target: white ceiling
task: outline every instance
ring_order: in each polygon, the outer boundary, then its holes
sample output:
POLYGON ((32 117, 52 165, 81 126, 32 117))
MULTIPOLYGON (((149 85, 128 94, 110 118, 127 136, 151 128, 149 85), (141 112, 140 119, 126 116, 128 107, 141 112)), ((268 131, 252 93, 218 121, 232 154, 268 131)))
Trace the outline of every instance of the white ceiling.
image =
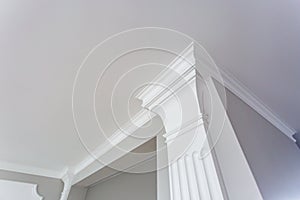
MULTIPOLYGON (((300 131, 300 94, 298 86, 300 85, 300 2, 295 0, 241 1, 237 0, 225 1, 219 0, 207 1, 199 0, 189 1, 159 0, 145 1, 138 0, 134 1, 115 0, 103 1, 65 0, 67 1, 0 0, 0 110, 0 160, 7 162, 56 171, 60 171, 79 162, 88 154, 78 139, 73 123, 71 102, 72 86, 78 67, 86 55, 94 46, 108 37, 121 31, 132 28, 150 26, 169 28, 182 32, 192 37, 203 45, 215 60, 218 66, 228 70, 259 98, 285 122, 295 129, 300 131)), ((92 146, 101 143, 101 137, 98 139, 92 138, 92 146)), ((162 58, 162 62, 167 63, 171 60, 170 55, 162 58)), ((106 118, 105 111, 101 117, 106 118)), ((178 49, 185 45, 179 44, 178 49)), ((151 80, 152 75, 147 78, 151 80)))

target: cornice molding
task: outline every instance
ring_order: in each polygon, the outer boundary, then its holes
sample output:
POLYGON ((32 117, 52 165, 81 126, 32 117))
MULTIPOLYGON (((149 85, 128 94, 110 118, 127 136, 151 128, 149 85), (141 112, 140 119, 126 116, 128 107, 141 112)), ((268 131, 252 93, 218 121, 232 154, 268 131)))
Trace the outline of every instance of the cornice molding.
MULTIPOLYGON (((179 79, 183 80, 187 80, 188 75, 184 73, 191 68, 193 68, 196 62, 193 54, 194 52, 193 43, 192 43, 174 60, 173 60, 166 70, 157 77, 153 82, 162 84, 164 87, 157 87, 157 85, 151 85, 146 88, 136 97, 143 100, 142 107, 152 108, 160 103, 161 103, 162 99, 166 99, 170 93, 176 91, 176 87, 180 87, 185 82, 177 83, 175 81, 179 79), (170 73, 170 69, 178 73, 177 77, 174 72, 172 77, 170 73), (185 64, 190 63, 189 67, 185 64), (178 78, 179 75, 182 78, 178 78)), ((291 127, 286 123, 269 107, 249 89, 235 77, 229 72, 221 68, 213 69, 205 65, 201 67, 211 76, 222 83, 233 93, 241 99, 263 117, 284 134, 295 143, 293 136, 295 134, 296 130, 291 127)))
POLYGON ((145 108, 150 110, 157 105, 161 104, 164 101, 168 99, 171 95, 196 78, 195 60, 194 55, 194 50, 193 43, 192 43, 185 49, 169 64, 165 70, 158 74, 158 76, 151 82, 153 83, 148 85, 135 97, 143 101, 141 106, 145 108))
POLYGON ((152 119, 155 115, 155 114, 146 110, 141 110, 143 111, 138 112, 133 118, 122 127, 119 129, 110 137, 104 143, 100 145, 93 151, 92 155, 93 156, 89 155, 79 163, 75 166, 71 169, 73 169, 74 177, 73 184, 74 184, 80 181, 86 177, 90 175, 96 171, 101 169, 101 167, 96 168, 92 170, 85 172, 85 169, 88 169, 93 166, 94 163, 98 161, 96 160, 109 151, 116 145, 120 143, 128 137, 132 133, 152 119), (78 175, 81 173, 80 178, 78 175))
POLYGON ((203 115, 199 115, 199 117, 184 124, 181 125, 183 126, 178 127, 162 136, 166 138, 166 143, 170 142, 176 138, 178 138, 183 135, 187 132, 193 129, 198 128, 198 127, 203 125, 204 127, 203 115))
POLYGON ((229 72, 224 70, 224 69, 219 68, 219 70, 221 74, 226 88, 227 88, 233 93, 247 104, 263 117, 284 134, 290 139, 295 142, 295 139, 292 137, 296 131, 296 130, 292 128, 286 123, 270 108, 258 97, 249 89, 242 83, 229 72))
MULTIPOLYGON (((242 100, 264 118, 283 133, 285 135, 295 143, 295 139, 291 136, 297 131, 294 129, 285 122, 268 106, 237 78, 231 73, 223 68, 215 66, 216 67, 211 67, 203 63, 196 64, 196 68, 199 69, 199 73, 203 73, 207 74, 215 79, 225 86, 230 91, 242 100)), ((197 62, 201 62, 201 60, 197 60, 197 62)))

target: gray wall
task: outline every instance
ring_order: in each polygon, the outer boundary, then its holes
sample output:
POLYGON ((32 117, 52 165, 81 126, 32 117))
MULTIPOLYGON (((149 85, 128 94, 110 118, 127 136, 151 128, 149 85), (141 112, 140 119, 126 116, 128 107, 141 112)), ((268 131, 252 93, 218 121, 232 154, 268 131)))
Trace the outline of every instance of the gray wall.
POLYGON ((69 200, 85 200, 87 191, 87 188, 85 187, 73 186, 71 189, 68 199, 69 200))
POLYGON ((243 150, 263 196, 267 200, 299 199, 300 199, 300 151, 292 141, 266 120, 240 99, 229 91, 226 89, 227 105, 227 110, 229 117, 243 150))
POLYGON ((50 178, 46 177, 32 175, 14 172, 7 171, 3 170, 0 170, 0 179, 7 180, 29 183, 37 184, 38 186, 38 193, 45 198, 43 199, 46 200, 59 200, 63 185, 62 181, 59 179, 50 178))
POLYGON ((107 181, 94 186, 89 188, 86 196, 86 200, 144 200, 156 200, 156 172, 150 172, 152 173, 134 174, 124 173, 113 178, 107 181))

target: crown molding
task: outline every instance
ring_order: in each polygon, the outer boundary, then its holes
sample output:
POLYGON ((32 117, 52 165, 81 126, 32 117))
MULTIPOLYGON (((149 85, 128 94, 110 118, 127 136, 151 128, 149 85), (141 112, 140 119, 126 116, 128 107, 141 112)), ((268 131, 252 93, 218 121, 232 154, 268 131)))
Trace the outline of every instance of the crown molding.
POLYGON ((74 178, 73 184, 75 184, 96 171, 105 166, 96 165, 97 159, 106 153, 110 150, 116 145, 124 140, 141 126, 148 122, 152 118, 157 114, 152 113, 150 110, 157 105, 165 101, 175 92, 179 90, 188 84, 193 80, 195 81, 197 75, 195 67, 195 63, 193 43, 192 43, 173 60, 164 71, 159 74, 153 81, 154 84, 149 84, 135 97, 142 100, 142 107, 149 109, 147 110, 144 109, 134 117, 134 118, 119 129, 104 143, 95 149, 92 154, 94 156, 88 156, 74 168, 75 180, 74 178), (149 112, 151 116, 149 118, 149 112), (128 132, 125 134, 124 132, 128 132), (159 85, 155 84, 158 83, 159 85))
POLYGON ((296 131, 283 120, 268 106, 258 97, 236 77, 231 73, 223 68, 215 66, 216 67, 211 67, 204 63, 201 63, 201 60, 196 60, 200 63, 196 63, 196 67, 198 71, 197 75, 198 75, 202 78, 199 74, 203 73, 213 78, 218 81, 248 105, 269 122, 278 129, 286 136, 294 142, 296 141, 292 136, 296 131))
MULTIPOLYGON (((72 184, 75 184, 99 170, 104 167, 106 166, 102 165, 104 166, 97 165, 97 159, 104 155, 109 151, 113 149, 114 147, 115 146, 123 141, 132 134, 132 133, 152 119, 155 115, 155 114, 146 110, 141 110, 143 111, 138 112, 133 118, 122 127, 119 129, 102 144, 97 147, 92 153, 93 154, 89 155, 79 163, 75 166, 71 170, 74 175, 74 178, 72 184)), ((115 160, 119 158, 120 157, 116 157, 115 160)), ((134 149, 137 146, 133 146, 134 149)))
POLYGON ((188 47, 181 52, 167 67, 166 69, 159 73, 157 77, 153 79, 152 84, 148 84, 135 98, 142 100, 142 104, 141 106, 150 110, 157 105, 161 104, 161 103, 169 98, 174 93, 179 90, 186 85, 192 80, 196 79, 196 72, 195 65, 196 61, 194 55, 194 47, 192 42, 188 47))
POLYGON ((178 127, 171 131, 165 134, 163 134, 163 137, 166 138, 166 141, 164 142, 168 143, 174 140, 174 139, 178 139, 179 137, 183 135, 187 132, 194 129, 199 127, 200 126, 204 126, 204 124, 203 115, 198 115, 200 116, 186 123, 182 124, 182 126, 178 127))
POLYGON ((229 72, 224 70, 224 69, 219 68, 219 70, 221 74, 226 88, 227 88, 233 93, 247 104, 268 121, 294 142, 295 142, 295 140, 292 136, 297 131, 291 127, 286 123, 270 108, 260 99, 249 89, 235 77, 229 72))

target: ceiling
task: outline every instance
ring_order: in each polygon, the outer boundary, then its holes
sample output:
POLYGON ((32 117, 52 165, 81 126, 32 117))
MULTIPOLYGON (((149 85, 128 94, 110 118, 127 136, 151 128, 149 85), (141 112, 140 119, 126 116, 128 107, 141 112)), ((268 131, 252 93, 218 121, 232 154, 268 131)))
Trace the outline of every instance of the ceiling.
MULTIPOLYGON (((0 161, 55 171, 60 171, 81 161, 88 153, 80 141, 74 126, 72 115, 72 98, 73 84, 80 64, 93 47, 110 36, 128 29, 140 27, 160 27, 172 29, 185 33, 203 45, 211 55, 218 66, 230 72, 289 126, 296 130, 300 130, 300 94, 299 90, 300 60, 300 2, 295 0, 241 1, 237 0, 225 1, 219 0, 205 1, 199 0, 189 1, 159 0, 147 1, 126 1, 122 0, 98 1, 70 0, 62 1, 0 0, 0 110, 0 161)), ((84 134, 90 140, 86 142, 93 148, 105 140, 103 136, 89 134, 95 132, 88 122, 84 122, 86 127, 84 134)), ((97 108, 100 121, 105 121, 105 132, 113 132, 116 128, 110 126, 112 122, 107 122, 107 105, 97 108)), ((166 55, 161 57, 151 52, 149 58, 155 58, 166 64, 172 60, 172 56, 166 55)), ((141 79, 151 80, 160 69, 158 68, 145 76, 137 76, 141 79)), ((126 111, 119 111, 120 123, 126 122, 126 111)), ((173 45, 174 49, 181 50, 187 45, 183 43, 173 45)), ((116 73, 119 66, 124 66, 126 59, 114 67, 116 73)), ((104 95, 100 92, 96 99, 105 101, 104 95)), ((124 45, 130 45, 132 41, 130 40, 124 45)), ((130 100, 131 104, 139 104, 130 100)), ((116 104, 120 102, 129 102, 119 100, 116 104)), ((85 110, 83 106, 78 110, 85 110)), ((84 96, 85 92, 78 95, 84 96)), ((134 112, 139 111, 133 108, 134 112)), ((120 109, 128 106, 124 105, 120 109)))

